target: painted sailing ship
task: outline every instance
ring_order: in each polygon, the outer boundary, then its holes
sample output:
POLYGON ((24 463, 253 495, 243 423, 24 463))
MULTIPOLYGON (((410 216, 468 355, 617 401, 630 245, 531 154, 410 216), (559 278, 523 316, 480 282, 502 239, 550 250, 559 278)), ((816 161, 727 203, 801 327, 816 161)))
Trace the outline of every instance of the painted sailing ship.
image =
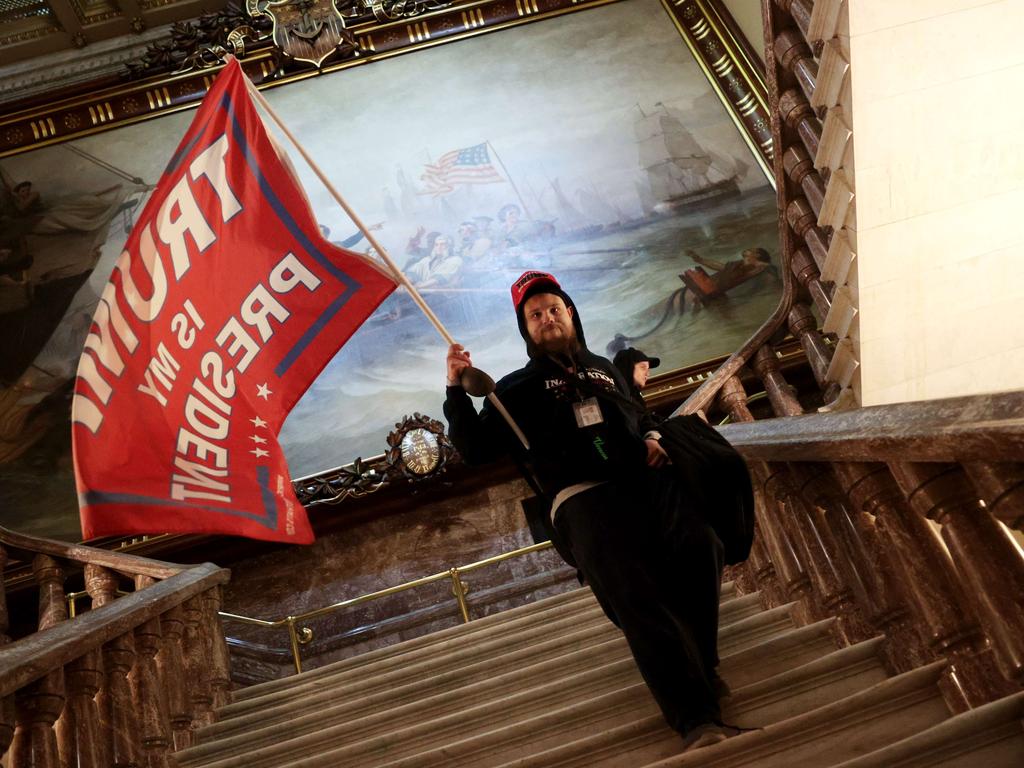
POLYGON ((645 175, 637 184, 637 190, 645 215, 668 214, 681 210, 704 207, 726 198, 740 195, 738 180, 747 169, 742 162, 703 148, 670 108, 659 102, 653 112, 647 113, 638 105, 641 114, 634 124, 640 165, 645 175))

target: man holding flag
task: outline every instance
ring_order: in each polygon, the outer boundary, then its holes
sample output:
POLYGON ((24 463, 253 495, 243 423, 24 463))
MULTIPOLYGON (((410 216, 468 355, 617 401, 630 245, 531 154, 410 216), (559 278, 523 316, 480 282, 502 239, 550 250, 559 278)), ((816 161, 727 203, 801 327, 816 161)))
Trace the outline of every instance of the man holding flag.
POLYGON ((292 543, 311 543, 312 533, 304 510, 295 497, 277 435, 286 415, 343 343, 396 286, 396 278, 370 260, 325 241, 291 167, 266 130, 250 95, 255 91, 233 58, 214 83, 131 233, 98 305, 79 365, 72 410, 75 469, 85 538, 139 532, 191 532, 224 533, 292 543))

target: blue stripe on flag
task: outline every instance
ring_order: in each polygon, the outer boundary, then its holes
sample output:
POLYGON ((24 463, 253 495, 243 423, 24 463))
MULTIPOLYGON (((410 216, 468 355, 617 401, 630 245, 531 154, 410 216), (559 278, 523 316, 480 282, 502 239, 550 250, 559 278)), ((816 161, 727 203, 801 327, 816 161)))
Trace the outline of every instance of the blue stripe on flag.
POLYGON ((218 513, 250 519, 273 531, 277 528, 277 512, 275 496, 269 486, 269 467, 257 466, 257 478, 261 487, 264 506, 264 514, 258 514, 244 510, 225 507, 208 506, 164 498, 125 493, 112 493, 96 490, 90 490, 78 495, 80 507, 107 505, 145 505, 170 507, 218 513))

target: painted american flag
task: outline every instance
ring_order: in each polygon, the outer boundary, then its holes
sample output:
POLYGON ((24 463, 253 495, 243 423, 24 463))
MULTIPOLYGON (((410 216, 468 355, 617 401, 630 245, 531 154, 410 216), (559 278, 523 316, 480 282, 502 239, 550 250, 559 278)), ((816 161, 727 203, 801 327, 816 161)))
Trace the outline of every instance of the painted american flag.
POLYGON ((442 155, 435 164, 426 164, 421 179, 426 186, 422 193, 438 196, 452 192, 457 184, 477 184, 501 182, 505 181, 492 164, 487 142, 477 145, 448 152, 442 155))

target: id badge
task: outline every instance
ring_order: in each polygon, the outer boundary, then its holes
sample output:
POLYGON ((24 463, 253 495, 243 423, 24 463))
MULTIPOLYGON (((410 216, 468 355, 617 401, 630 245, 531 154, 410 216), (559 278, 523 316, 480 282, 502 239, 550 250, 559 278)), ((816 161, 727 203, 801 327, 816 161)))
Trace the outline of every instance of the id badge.
POLYGON ((603 423, 604 419, 600 407, 599 403, 596 397, 591 397, 573 404, 574 412, 578 427, 583 428, 603 423))

